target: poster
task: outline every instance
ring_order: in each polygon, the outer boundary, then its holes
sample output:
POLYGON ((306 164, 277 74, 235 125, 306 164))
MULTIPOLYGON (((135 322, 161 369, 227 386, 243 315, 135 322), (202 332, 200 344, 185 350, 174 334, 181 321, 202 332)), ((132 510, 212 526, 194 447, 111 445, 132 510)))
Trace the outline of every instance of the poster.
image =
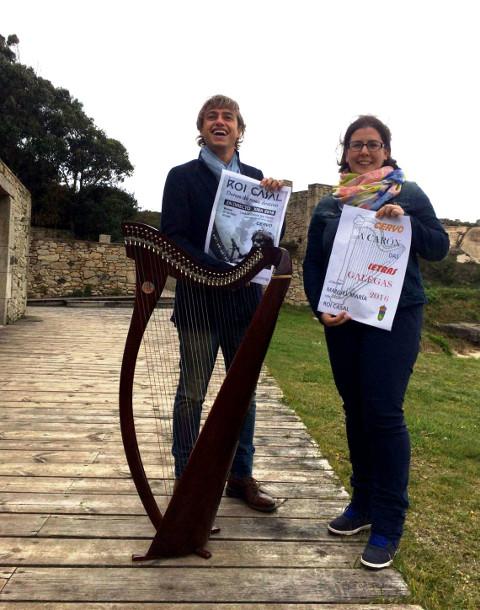
POLYGON ((334 314, 346 311, 353 320, 385 329, 390 331, 393 322, 403 284, 411 243, 411 225, 409 216, 377 219, 374 211, 344 205, 328 266, 325 280, 317 309, 322 312, 334 314))
MULTIPOLYGON (((292 187, 283 187, 277 191, 268 191, 260 186, 260 181, 248 177, 241 174, 223 170, 218 187, 205 242, 205 252, 218 259, 233 265, 239 264, 249 253, 253 247, 278 246, 287 206, 292 187)), ((251 281, 265 285, 270 281, 272 269, 264 269, 251 281)))

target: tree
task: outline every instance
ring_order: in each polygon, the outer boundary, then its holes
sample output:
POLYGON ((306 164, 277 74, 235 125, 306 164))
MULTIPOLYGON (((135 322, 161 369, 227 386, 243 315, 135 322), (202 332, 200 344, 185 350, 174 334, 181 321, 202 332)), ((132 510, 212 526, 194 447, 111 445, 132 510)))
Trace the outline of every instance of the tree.
MULTIPOLYGON (((18 43, 18 39, 14 34, 6 39, 0 35, 0 157, 16 173, 32 194, 32 218, 35 223, 77 230, 76 224, 81 216, 78 212, 79 205, 89 200, 93 187, 103 187, 95 192, 95 201, 100 207, 102 193, 106 200, 106 207, 115 215, 116 207, 111 205, 113 193, 117 191, 122 192, 118 185, 134 171, 125 148, 119 141, 107 136, 84 111, 81 103, 70 95, 69 90, 54 87, 51 82, 36 75, 33 69, 16 62, 16 53, 10 48, 18 43), (80 196, 86 188, 87 196, 80 196)), ((126 194, 125 201, 129 200, 136 202, 131 195, 126 194)), ((83 220, 81 232, 85 230, 83 220)))
POLYGON ((114 242, 122 240, 121 223, 135 218, 138 208, 135 198, 130 194, 115 187, 101 186, 91 186, 82 189, 75 199, 72 211, 73 222, 76 229, 77 236, 84 239, 98 239, 98 235, 102 233, 111 235, 114 242))
POLYGON ((18 37, 15 34, 8 36, 7 40, 0 34, 0 55, 7 59, 7 61, 13 62, 16 58, 16 54, 10 47, 18 45, 19 41, 18 37))
POLYGON ((104 133, 92 124, 84 127, 83 131, 78 131, 74 134, 70 134, 66 137, 68 153, 64 164, 59 168, 64 182, 69 185, 73 192, 78 192, 87 187, 96 186, 111 186, 122 181, 127 176, 131 175, 133 168, 129 161, 127 152, 121 143, 116 140, 107 137, 104 133))

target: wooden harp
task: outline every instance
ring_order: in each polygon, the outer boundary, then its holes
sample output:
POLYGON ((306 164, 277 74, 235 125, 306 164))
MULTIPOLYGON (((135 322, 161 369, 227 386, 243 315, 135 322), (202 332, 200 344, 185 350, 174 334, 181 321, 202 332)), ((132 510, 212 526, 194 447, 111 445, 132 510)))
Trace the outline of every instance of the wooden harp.
MULTIPOLYGON (((150 559, 196 553, 206 557, 211 555, 205 549, 218 508, 236 449, 240 432, 260 373, 261 368, 291 276, 291 260, 286 250, 272 247, 252 250, 240 264, 226 271, 220 271, 200 265, 192 257, 155 229, 143 223, 124 223, 123 228, 127 256, 135 261, 136 279, 136 297, 122 362, 120 381, 120 425, 127 461, 139 496, 156 532, 146 555, 134 559, 150 559), (198 289, 211 291, 235 291, 248 285, 251 280, 262 268, 273 267, 272 279, 263 294, 212 405, 191 453, 186 467, 176 485, 163 514, 158 505, 144 466, 139 445, 133 405, 136 363, 147 327, 153 318, 162 293, 169 277, 198 289)), ((154 350, 161 356, 162 346, 156 341, 154 350)), ((169 412, 164 412, 163 420, 171 418, 172 401, 169 412)))

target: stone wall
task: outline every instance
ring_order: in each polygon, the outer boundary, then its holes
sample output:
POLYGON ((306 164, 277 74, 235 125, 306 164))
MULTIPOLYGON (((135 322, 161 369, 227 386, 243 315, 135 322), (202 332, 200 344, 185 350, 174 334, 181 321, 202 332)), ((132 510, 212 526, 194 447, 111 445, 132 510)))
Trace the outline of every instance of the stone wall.
POLYGON ((23 315, 26 307, 27 291, 27 273, 31 211, 31 194, 0 159, 0 325, 12 323, 23 315))
POLYGON ((123 243, 111 244, 77 240, 66 237, 64 232, 59 238, 54 233, 32 227, 32 236, 30 252, 30 263, 28 277, 28 298, 42 298, 46 297, 128 295, 134 293, 135 279, 134 262, 126 257, 123 243))
POLYGON ((303 278, 302 263, 305 255, 308 229, 311 217, 316 204, 325 196, 331 192, 332 186, 321 184, 310 184, 307 190, 292 193, 287 210, 286 219, 286 231, 281 243, 282 246, 289 250, 292 260, 293 274, 289 290, 287 294, 286 301, 293 304, 302 304, 307 303, 303 288, 303 278))

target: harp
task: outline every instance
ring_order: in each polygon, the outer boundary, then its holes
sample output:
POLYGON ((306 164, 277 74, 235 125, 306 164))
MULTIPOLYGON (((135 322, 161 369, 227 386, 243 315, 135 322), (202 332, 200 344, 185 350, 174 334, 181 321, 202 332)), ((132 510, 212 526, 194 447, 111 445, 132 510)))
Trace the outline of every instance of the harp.
MULTIPOLYGON (((192 257, 155 229, 140 223, 124 223, 123 228, 127 256, 135 261, 136 281, 135 302, 123 357, 120 379, 120 426, 126 457, 135 486, 146 512, 156 531, 148 552, 144 556, 132 558, 139 560, 196 553, 208 558, 211 554, 205 549, 218 508, 237 445, 238 439, 261 369, 262 365, 291 276, 291 262, 287 251, 273 247, 253 250, 240 264, 224 272, 200 265, 192 257), (229 292, 233 300, 237 291, 242 290, 258 272, 266 266, 273 266, 274 274, 255 311, 248 327, 221 384, 181 477, 174 486, 165 509, 159 507, 141 455, 138 438, 142 432, 134 417, 134 392, 136 367, 142 345, 154 320, 160 299, 168 278, 173 278, 197 294, 206 291, 210 294, 229 292)), ((173 398, 168 394, 159 418, 167 422, 165 446, 169 445, 168 425, 172 417, 173 398)), ((162 344, 156 339, 144 349, 162 358, 162 344)), ((167 382, 169 376, 164 369, 156 367, 152 374, 154 383, 158 377, 167 382)), ((162 470, 160 477, 165 483, 172 482, 173 474, 162 470)), ((160 402, 153 396, 153 404, 160 402)), ((168 384, 173 388, 177 381, 168 384)), ((196 305, 201 308, 201 298, 196 305)))

